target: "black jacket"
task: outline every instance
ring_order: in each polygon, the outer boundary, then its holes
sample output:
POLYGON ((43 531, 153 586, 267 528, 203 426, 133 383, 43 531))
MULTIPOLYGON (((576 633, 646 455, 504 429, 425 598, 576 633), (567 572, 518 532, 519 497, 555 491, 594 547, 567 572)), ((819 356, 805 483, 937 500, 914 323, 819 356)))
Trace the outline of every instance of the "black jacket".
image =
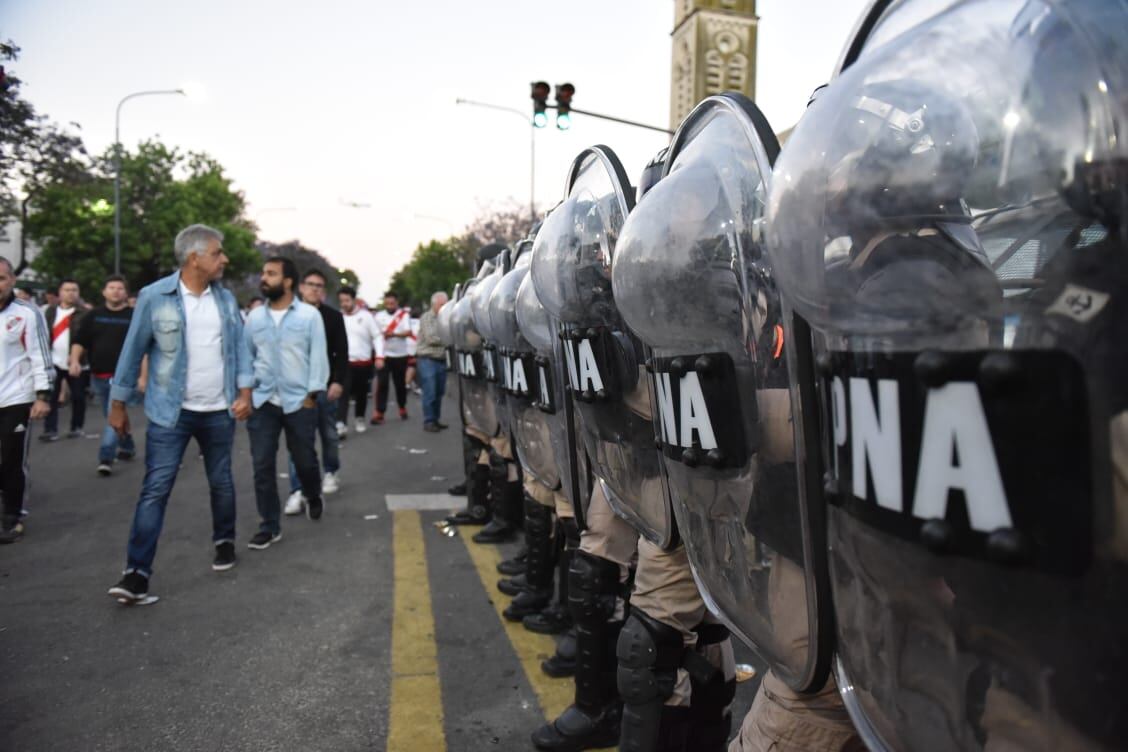
POLYGON ((344 385, 348 367, 348 349, 347 336, 342 314, 338 311, 322 303, 317 307, 322 317, 325 330, 330 373, 329 384, 335 383, 344 385))

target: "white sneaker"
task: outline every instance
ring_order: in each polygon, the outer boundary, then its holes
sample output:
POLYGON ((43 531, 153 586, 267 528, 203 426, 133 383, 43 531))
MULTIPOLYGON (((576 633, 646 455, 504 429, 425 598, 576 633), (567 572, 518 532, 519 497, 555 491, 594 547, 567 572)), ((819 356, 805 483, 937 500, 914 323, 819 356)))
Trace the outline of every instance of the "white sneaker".
POLYGON ((354 427, 355 432, 359 434, 366 432, 367 428, 366 424, 364 423, 363 419, 358 418, 355 422, 354 427))
POLYGON ((302 513, 305 503, 305 498, 300 490, 291 494, 287 499, 284 510, 284 514, 290 516, 298 515, 302 513))
POLYGON ((325 494, 336 493, 339 489, 339 482, 336 473, 326 472, 322 481, 322 493, 325 494))
POLYGON ((348 433, 348 427, 346 423, 339 421, 336 424, 336 429, 339 438, 344 438, 348 433))

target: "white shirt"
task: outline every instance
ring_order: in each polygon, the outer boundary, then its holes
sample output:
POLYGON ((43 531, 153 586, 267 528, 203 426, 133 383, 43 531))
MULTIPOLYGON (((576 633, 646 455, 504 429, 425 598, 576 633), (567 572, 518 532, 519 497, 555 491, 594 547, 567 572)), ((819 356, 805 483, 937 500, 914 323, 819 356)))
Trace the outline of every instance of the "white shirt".
POLYGON ((376 327, 383 340, 383 352, 378 349, 377 356, 390 357, 408 357, 408 337, 397 337, 385 336, 385 332, 395 323, 392 333, 410 334, 412 330, 410 315, 406 309, 400 309, 393 313, 389 313, 382 309, 374 315, 376 327))
POLYGON ((416 318, 411 318, 410 322, 411 336, 406 339, 408 356, 412 357, 416 356, 417 352, 418 337, 420 326, 420 319, 416 318))
POLYGON ((182 408, 198 412, 210 412, 228 408, 224 390, 224 361, 222 347, 222 321, 216 301, 209 286, 205 288, 201 295, 196 295, 181 281, 179 287, 186 320, 187 368, 186 388, 182 408))
MULTIPOLYGON (((59 306, 56 311, 54 327, 58 327, 64 323, 68 324, 59 335, 51 340, 51 354, 53 365, 58 368, 67 369, 69 365, 70 336, 69 325, 70 318, 75 312, 74 308, 65 309, 59 306)), ((48 337, 52 336, 54 332, 48 332, 48 337)))
POLYGON ((376 349, 379 334, 372 316, 368 311, 357 308, 350 314, 346 314, 342 310, 348 342, 348 359, 350 363, 372 363, 373 353, 376 349))
POLYGON ((5 309, 0 312, 0 407, 32 403, 35 399, 35 392, 49 390, 54 372, 52 368, 49 336, 43 316, 33 305, 14 298, 5 309))

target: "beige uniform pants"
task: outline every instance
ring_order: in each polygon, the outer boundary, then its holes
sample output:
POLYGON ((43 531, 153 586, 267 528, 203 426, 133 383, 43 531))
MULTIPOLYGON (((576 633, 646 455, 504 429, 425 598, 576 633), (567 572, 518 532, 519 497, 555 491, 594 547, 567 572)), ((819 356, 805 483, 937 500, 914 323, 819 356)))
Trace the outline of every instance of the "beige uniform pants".
MULTIPOLYGON (((588 526, 581 535, 580 549, 620 565, 622 581, 626 580, 631 563, 637 559, 638 564, 630 603, 653 618, 680 631, 685 645, 692 650, 696 645, 698 634, 692 630, 706 620, 711 621, 691 573, 685 548, 680 546, 672 551, 665 551, 644 538, 611 510, 601 485, 598 481, 593 489, 586 520, 588 526)), ((709 646, 704 656, 724 671, 726 681, 736 675, 731 643, 727 642, 709 646)), ((690 702, 690 678, 686 671, 679 669, 674 692, 665 704, 687 706, 690 702)), ((617 620, 625 617, 625 609, 616 613, 617 620)))
POLYGON ((728 752, 864 752, 865 748, 857 736, 840 697, 833 676, 821 691, 812 695, 798 695, 787 686, 770 670, 764 677, 751 709, 745 718, 738 736, 730 744, 728 752))

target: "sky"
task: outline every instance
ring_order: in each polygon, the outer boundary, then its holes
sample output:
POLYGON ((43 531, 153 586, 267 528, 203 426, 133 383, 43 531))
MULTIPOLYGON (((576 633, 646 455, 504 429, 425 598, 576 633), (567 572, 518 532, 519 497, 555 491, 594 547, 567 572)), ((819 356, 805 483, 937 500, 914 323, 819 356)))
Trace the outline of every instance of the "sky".
MULTIPOLYGON (((278 242, 294 239, 360 274, 362 295, 376 298, 419 243, 457 233, 485 208, 530 204, 530 81, 574 84, 573 106, 668 128, 673 0, 511 0, 391 2, 387 0, 199 0, 175 3, 156 0, 0 0, 0 36, 22 47, 21 59, 9 68, 23 80, 22 94, 56 122, 76 122, 90 152, 99 152, 113 142, 115 107, 131 92, 189 86, 203 96, 154 96, 130 100, 121 110, 121 140, 129 149, 148 137, 216 157, 245 196, 261 239, 278 242), (516 109, 513 113, 455 104, 458 97, 516 109)), ((777 131, 791 127, 802 114, 811 90, 828 79, 866 0, 760 0, 757 102, 777 131)), ((536 132, 535 203, 543 211, 559 201, 569 163, 584 147, 599 143, 613 148, 633 179, 669 138, 664 134, 575 115, 569 132, 549 127, 536 132)))

